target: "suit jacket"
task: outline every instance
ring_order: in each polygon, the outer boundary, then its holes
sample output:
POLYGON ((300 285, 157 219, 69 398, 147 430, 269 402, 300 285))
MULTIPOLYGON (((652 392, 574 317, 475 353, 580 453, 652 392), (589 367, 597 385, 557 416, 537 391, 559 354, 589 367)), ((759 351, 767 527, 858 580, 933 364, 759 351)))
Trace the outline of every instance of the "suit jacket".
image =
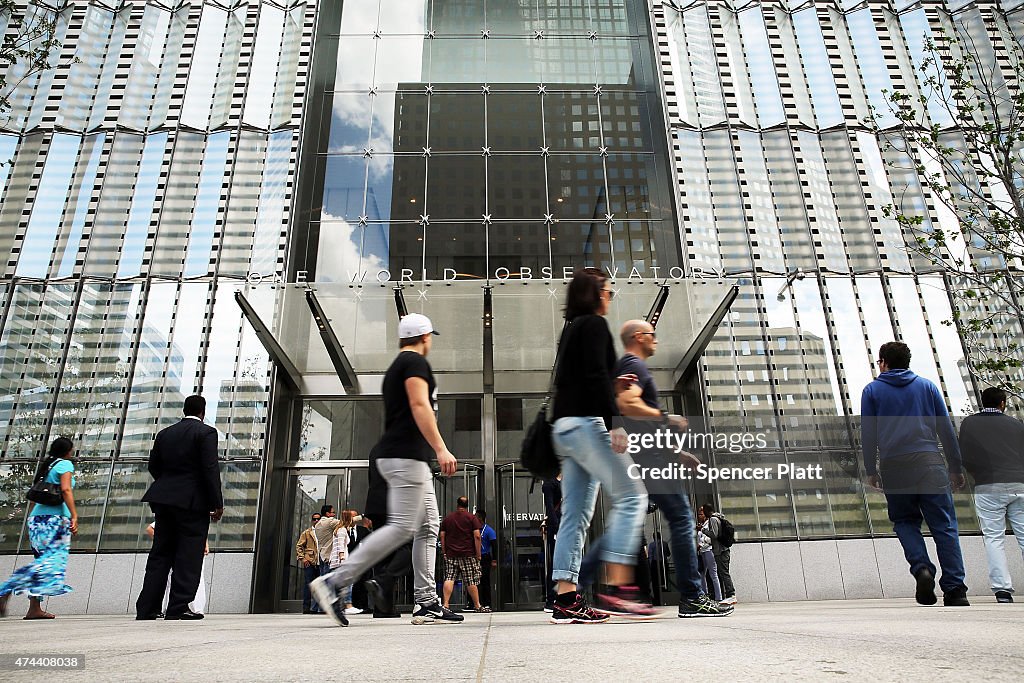
POLYGON ((148 468, 155 481, 143 497, 142 502, 162 504, 197 511, 210 511, 224 506, 217 453, 217 430, 193 418, 186 418, 160 431, 157 435, 150 456, 148 468))

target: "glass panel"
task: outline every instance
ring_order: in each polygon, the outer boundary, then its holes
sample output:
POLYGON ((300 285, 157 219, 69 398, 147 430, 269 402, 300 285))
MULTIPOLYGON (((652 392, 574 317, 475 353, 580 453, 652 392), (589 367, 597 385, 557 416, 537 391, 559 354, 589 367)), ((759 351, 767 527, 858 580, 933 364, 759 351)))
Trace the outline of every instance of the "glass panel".
POLYGON ((126 390, 131 349, 134 339, 142 285, 136 283, 115 285, 84 282, 73 325, 68 356, 55 406, 52 433, 81 435, 77 448, 79 458, 108 458, 113 456, 121 422, 122 402, 126 390))
POLYGON ((471 156, 455 155, 444 156, 434 155, 428 161, 426 210, 432 220, 441 219, 481 219, 485 212, 486 189, 486 176, 485 157, 478 155, 471 156))
POLYGON ((896 122, 887 105, 882 90, 892 90, 892 85, 888 73, 884 54, 872 16, 872 12, 870 8, 851 12, 845 16, 855 48, 860 66, 859 70, 870 102, 874 109, 880 126, 884 127, 896 122))
POLYGON ((221 192, 226 168, 229 138, 229 132, 222 132, 209 136, 202 167, 184 267, 184 276, 189 277, 207 274, 211 268, 211 262, 216 256, 211 253, 220 204, 221 192))
MULTIPOLYGON (((235 143, 237 147, 231 169, 230 188, 219 256, 219 275, 247 276, 251 255, 253 232, 252 228, 256 220, 263 168, 267 150, 267 141, 264 135, 243 130, 235 143)), ((314 201, 313 213, 320 209, 314 201)))
POLYGON ((252 262, 250 267, 252 272, 267 274, 279 272, 283 259, 282 253, 288 208, 286 197, 291 183, 293 137, 297 132, 290 130, 281 130, 271 134, 269 142, 253 242, 252 262))
MULTIPOLYGON (((361 153, 369 146, 375 146, 368 143, 371 113, 372 107, 376 100, 364 92, 354 92, 350 93, 336 93, 331 104, 331 117, 329 121, 328 153, 361 153)), ((388 98, 388 93, 381 93, 378 98, 388 98)), ((386 142, 390 145, 390 136, 386 142)))
MULTIPOLYGON (((202 55, 208 57, 193 60, 188 72, 188 82, 182 107, 181 123, 201 130, 207 128, 210 117, 219 60, 210 57, 221 54, 227 20, 227 11, 212 5, 203 5, 195 47, 195 55, 202 55)), ((259 36, 257 42, 257 54, 259 54, 259 36)), ((268 70, 256 73, 269 74, 268 70)), ((264 22, 260 20, 261 28, 264 22)))
POLYGON ((418 220, 422 214, 427 212, 426 191, 426 169, 427 159, 422 156, 394 156, 380 155, 370 159, 365 212, 369 220, 388 221, 411 221, 418 220))
MULTIPOLYGON (((544 158, 538 155, 494 155, 487 160, 488 182, 487 212, 495 219, 513 218, 518 219, 541 219, 548 212, 547 205, 544 158)), ((546 249, 546 229, 542 245, 546 249)))
POLYGON ((819 127, 823 128, 832 126, 842 122, 844 118, 822 31, 815 8, 811 8, 793 13, 793 21, 803 58, 804 71, 810 90, 815 112, 819 127))
POLYGON ((951 404, 951 413, 955 416, 962 416, 971 412, 973 408, 973 386, 964 357, 963 349, 953 317, 948 293, 941 276, 922 276, 920 280, 920 288, 926 311, 932 338, 935 344, 944 384, 951 404))
POLYGON ((16 271, 16 276, 43 278, 48 274, 66 200, 70 188, 81 139, 77 136, 55 134, 48 147, 46 160, 36 195, 50 200, 34 202, 23 241, 16 271))
MULTIPOLYGON (((106 503, 112 467, 110 462, 87 462, 78 462, 76 466, 74 490, 75 506, 80 520, 78 533, 72 540, 71 549, 81 552, 95 552, 101 531, 100 525, 106 503)), ((27 551, 26 545, 27 533, 23 539, 22 553, 27 551)))
MULTIPOLYGON (((67 210, 70 216, 65 216, 65 225, 71 219, 63 251, 58 244, 56 269, 58 278, 72 275, 77 261, 84 227, 93 192, 100 159, 102 155, 106 133, 83 137, 83 146, 80 159, 88 161, 84 164, 80 162, 71 189, 67 210)), ((6 167, 0 171, 0 187, 2 187, 2 177, 6 167)), ((0 149, 0 158, 4 158, 2 149, 0 149)))
POLYGON ((650 185, 657 184, 657 174, 654 155, 642 154, 610 154, 605 157, 605 167, 608 190, 608 210, 615 216, 616 220, 627 219, 659 219, 663 217, 660 207, 652 205, 650 185))
POLYGON ((284 12, 280 9, 264 2, 261 7, 249 78, 246 88, 246 97, 243 118, 244 123, 263 129, 269 128, 274 90, 280 55, 284 23, 284 12))
MULTIPOLYGON (((395 90, 410 84, 426 82, 424 65, 429 64, 429 48, 432 41, 425 40, 421 34, 412 36, 387 36, 377 39, 376 60, 373 78, 374 85, 381 90, 395 90)), ((351 38, 342 38, 343 43, 351 38)))
POLYGON ((0 343, 0 427, 0 437, 6 432, 7 443, 1 450, 5 458, 37 458, 43 447, 42 440, 56 387, 56 380, 65 357, 65 345, 69 333, 72 308, 77 292, 74 285, 30 285, 16 287, 0 343))
MULTIPOLYGON (((444 93, 432 95, 429 99, 429 126, 427 143, 432 152, 458 151, 479 153, 486 144, 484 123, 485 97, 477 93, 467 94, 458 94, 444 93)), ((437 157, 432 157, 433 162, 437 157)))
POLYGON ((764 18, 760 7, 755 7, 738 13, 738 19, 746 55, 746 62, 748 66, 760 125, 766 127, 783 122, 785 118, 778 80, 775 70, 772 52, 765 29, 764 18))
MULTIPOLYGON (((861 323, 858 304, 851 280, 846 278, 826 278, 824 282, 828 298, 828 313, 833 324, 838 344, 837 352, 843 373, 843 383, 850 405, 852 414, 860 415, 860 392, 873 379, 872 370, 872 362, 869 357, 864 330, 861 323)), ((868 298, 867 301, 878 301, 868 298)))
MULTIPOLYGON (((328 475, 318 474, 307 474, 287 478, 288 494, 291 498, 291 509, 287 518, 289 526, 285 528, 289 545, 297 543, 303 531, 310 526, 312 513, 319 514, 321 506, 327 501, 328 489, 328 475)), ((284 600, 301 600, 305 581, 302 563, 296 561, 294 551, 285 553, 280 598, 284 600)))
MULTIPOLYGON (((216 420, 210 421, 221 433, 228 458, 263 458, 268 409, 270 368, 269 356, 249 324, 241 324, 241 341, 239 345, 237 374, 221 381, 217 387, 218 414, 216 420)), ((273 320, 272 312, 277 294, 270 287, 252 287, 247 292, 247 298, 264 320, 273 320)))
POLYGON ((400 91, 395 93, 381 92, 373 98, 373 114, 370 135, 370 147, 377 153, 400 152, 411 152, 420 154, 427 145, 427 110, 429 99, 421 92, 400 91))
POLYGON ((149 272, 154 275, 177 277, 181 275, 188 238, 189 225, 195 211, 195 202, 202 169, 203 151, 206 140, 203 134, 181 131, 175 138, 170 167, 166 172, 165 191, 158 213, 159 224, 152 249, 149 272))
POLYGON ((373 81, 373 69, 374 57, 378 41, 368 36, 342 36, 338 44, 337 67, 335 82, 335 90, 357 91, 369 89, 373 81))
POLYGON ((148 552, 151 542, 146 533, 146 528, 153 520, 153 514, 148 503, 142 503, 141 499, 153 480, 145 462, 114 463, 113 471, 99 547, 100 551, 139 552, 148 552))
POLYGON ((262 466, 259 462, 236 461, 238 462, 222 462, 220 465, 225 507, 224 515, 219 523, 211 525, 208 542, 212 551, 241 550, 250 551, 254 548, 259 498, 259 492, 262 466))
POLYGON ((608 212, 608 197, 605 184, 605 171, 602 157, 597 155, 577 154, 575 155, 553 155, 547 158, 548 174, 548 189, 554 201, 549 201, 549 209, 556 219, 565 220, 604 221, 608 212))
POLYGON ((325 168, 324 177, 323 202, 321 212, 321 220, 356 219, 363 213, 363 197, 366 175, 366 160, 361 156, 330 156, 320 158, 318 163, 325 168))
POLYGON ((557 93, 546 95, 543 99, 545 145, 553 151, 568 151, 598 148, 601 144, 598 100, 590 94, 580 93, 557 93))
POLYGON ((167 133, 158 133, 147 137, 145 142, 140 164, 138 168, 134 191, 131 195, 131 206, 124 230, 124 234, 117 271, 117 277, 131 277, 141 272, 145 252, 144 251, 149 234, 156 193, 160 178, 160 171, 167 141, 167 133))
POLYGON ((0 551, 7 555, 13 555, 17 553, 22 532, 27 504, 25 500, 25 492, 31 484, 36 468, 35 461, 31 462, 11 463, 0 464, 0 551))
MULTIPOLYGON (((422 0, 387 0, 385 11, 381 11, 379 19, 379 30, 384 34, 424 34, 429 27, 427 15, 428 7, 433 3, 422 0)), ((347 32, 349 30, 343 17, 342 31, 347 32)), ((348 4, 355 4, 346 2, 345 11, 349 10, 348 4)))
POLYGON ((545 97, 519 94, 492 93, 486 97, 487 113, 487 143, 493 151, 526 151, 537 152, 543 145, 543 116, 542 105, 545 97))
MULTIPOLYGON (((349 0, 343 4, 340 28, 341 34, 371 34, 376 30, 378 23, 378 10, 379 0, 349 0)), ((405 1, 402 6, 403 10, 413 11, 405 1)), ((388 15, 392 14, 390 7, 393 3, 389 2, 389 9, 383 14, 388 15)), ((428 4, 420 0, 416 4, 421 6, 428 4)))
MULTIPOLYGON (((458 275, 478 279, 486 278, 488 271, 486 258, 487 250, 487 228, 479 223, 432 223, 424 228, 425 241, 423 266, 429 279, 443 279, 445 268, 454 269, 458 275)), ((414 277, 419 280, 421 272, 417 271, 414 277)))
POLYGON ((120 457, 148 457, 160 418, 159 408, 163 389, 165 372, 180 379, 181 352, 170 345, 170 334, 174 304, 177 297, 177 284, 168 282, 154 282, 149 288, 132 378, 132 386, 128 398, 127 416, 119 451, 120 457), (168 364, 169 353, 172 359, 168 364))
MULTIPOLYGON (((119 124, 131 129, 140 130, 145 127, 151 107, 156 115, 158 108, 154 95, 162 57, 167 38, 171 15, 170 11, 153 4, 146 4, 144 11, 121 105, 116 118, 119 124)), ((162 105, 165 112, 166 103, 162 105)), ((167 61, 174 62, 172 57, 167 61)))
POLYGON ((653 144, 650 139, 651 124, 648 118, 647 101, 640 94, 627 92, 611 92, 601 96, 601 117, 603 133, 603 145, 612 150, 653 152, 653 144))

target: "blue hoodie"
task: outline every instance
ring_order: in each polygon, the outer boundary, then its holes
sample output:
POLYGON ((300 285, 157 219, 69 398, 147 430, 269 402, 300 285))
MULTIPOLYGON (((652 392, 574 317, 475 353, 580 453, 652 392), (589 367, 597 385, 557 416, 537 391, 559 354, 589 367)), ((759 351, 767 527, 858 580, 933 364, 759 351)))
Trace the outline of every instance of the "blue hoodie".
POLYGON ((876 474, 876 451, 880 460, 912 453, 939 452, 938 441, 941 440, 950 471, 955 474, 962 472, 961 457, 958 441, 943 398, 935 384, 907 369, 894 369, 883 373, 863 389, 861 403, 861 433, 865 468, 868 475, 876 474))

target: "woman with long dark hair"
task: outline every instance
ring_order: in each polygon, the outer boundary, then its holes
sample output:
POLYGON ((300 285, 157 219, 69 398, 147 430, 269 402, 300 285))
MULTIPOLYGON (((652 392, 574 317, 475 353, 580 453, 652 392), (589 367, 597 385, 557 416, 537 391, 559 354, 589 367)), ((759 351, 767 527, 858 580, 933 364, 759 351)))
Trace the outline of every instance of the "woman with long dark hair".
POLYGON ((66 437, 58 437, 50 446, 47 459, 40 465, 46 482, 59 485, 63 501, 57 505, 44 505, 30 502, 27 526, 30 542, 35 558, 32 563, 16 570, 7 581, 0 586, 0 616, 5 616, 10 595, 28 593, 30 606, 24 619, 54 619, 55 615, 42 609, 42 599, 71 592, 72 588, 64 583, 68 560, 71 536, 78 532, 78 518, 73 493, 74 482, 74 443, 66 437))
POLYGON ((603 273, 593 267, 577 270, 568 287, 565 314, 567 322, 560 341, 560 360, 557 368, 552 437, 562 468, 562 515, 554 550, 552 578, 557 582, 557 594, 551 618, 552 623, 599 623, 614 615, 641 620, 658 615, 642 598, 633 581, 636 556, 648 503, 643 483, 628 476, 627 470, 632 461, 626 453, 626 433, 612 423, 619 414, 615 398, 615 369, 617 360, 612 336, 605 319, 613 294, 603 273), (598 492, 603 486, 612 506, 600 558, 605 562, 608 588, 599 593, 593 610, 577 589, 585 535, 592 518, 598 492))

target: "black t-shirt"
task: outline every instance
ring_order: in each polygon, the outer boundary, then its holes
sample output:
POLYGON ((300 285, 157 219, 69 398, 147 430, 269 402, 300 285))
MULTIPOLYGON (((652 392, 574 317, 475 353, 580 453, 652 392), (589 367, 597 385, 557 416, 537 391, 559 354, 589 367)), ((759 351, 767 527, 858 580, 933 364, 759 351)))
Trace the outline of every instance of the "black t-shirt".
POLYGON ((641 398, 648 407, 660 410, 657 390, 654 379, 645 362, 635 355, 628 353, 622 356, 618 363, 616 370, 616 377, 628 374, 635 374, 638 378, 638 383, 642 391, 641 398))
POLYGON ((422 355, 413 351, 407 351, 399 354, 385 374, 382 390, 385 408, 385 431, 378 445, 377 458, 403 458, 429 462, 434 456, 433 450, 421 433, 414 420, 405 385, 406 378, 417 377, 424 379, 428 385, 428 393, 436 415, 437 407, 437 388, 430 365, 422 355))

